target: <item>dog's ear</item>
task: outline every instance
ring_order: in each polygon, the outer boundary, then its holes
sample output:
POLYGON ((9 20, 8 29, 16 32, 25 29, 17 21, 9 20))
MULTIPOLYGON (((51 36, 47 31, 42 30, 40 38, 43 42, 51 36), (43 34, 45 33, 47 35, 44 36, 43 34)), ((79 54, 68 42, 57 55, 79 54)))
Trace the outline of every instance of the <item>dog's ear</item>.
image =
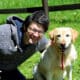
POLYGON ((74 29, 71 28, 72 37, 72 41, 75 42, 75 41, 78 36, 78 31, 74 29))
POLYGON ((55 29, 51 31, 50 30, 49 34, 50 40, 53 42, 51 43, 55 43, 55 35, 56 29, 55 29))
POLYGON ((51 40, 54 40, 54 30, 53 30, 49 32, 49 36, 51 40))

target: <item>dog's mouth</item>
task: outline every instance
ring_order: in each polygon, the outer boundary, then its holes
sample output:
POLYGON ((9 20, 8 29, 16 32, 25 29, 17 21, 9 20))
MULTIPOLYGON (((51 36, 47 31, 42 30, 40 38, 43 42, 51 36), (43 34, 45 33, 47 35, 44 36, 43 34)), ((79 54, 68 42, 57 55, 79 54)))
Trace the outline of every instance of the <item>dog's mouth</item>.
POLYGON ((66 49, 66 45, 64 44, 60 44, 60 47, 59 47, 62 52, 64 52, 66 49))
POLYGON ((59 48, 63 53, 66 49, 69 49, 71 45, 70 43, 68 46, 65 44, 61 44, 60 43, 59 48))

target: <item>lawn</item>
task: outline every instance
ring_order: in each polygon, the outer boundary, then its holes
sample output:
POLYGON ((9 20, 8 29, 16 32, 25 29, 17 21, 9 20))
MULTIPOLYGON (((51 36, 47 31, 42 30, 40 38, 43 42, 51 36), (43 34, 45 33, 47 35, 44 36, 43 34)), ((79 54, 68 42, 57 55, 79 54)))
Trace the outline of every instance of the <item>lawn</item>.
MULTIPOLYGON (((62 26, 67 27, 67 26, 71 27, 75 29, 79 32, 80 32, 80 10, 68 10, 66 11, 61 11, 53 12, 49 12, 49 18, 50 22, 49 29, 47 33, 45 34, 48 38, 48 32, 56 27, 58 27, 62 26)), ((33 5, 37 6, 41 6, 41 0, 38 0, 38 3, 37 0, 35 0, 31 2, 31 0, 26 0, 28 1, 24 0, 16 0, 16 3, 15 0, 3 0, 1 1, 0 2, 0 9, 5 8, 3 9, 8 8, 16 8, 35 6, 33 5), (28 3, 30 4, 27 4, 28 3), (38 4, 35 4, 36 3, 38 4)), ((22 72, 22 74, 26 76, 24 77, 31 78, 33 77, 32 73, 33 67, 39 60, 40 59, 40 55, 39 52, 36 52, 36 53, 22 64, 17 68, 22 72)), ((80 35, 79 35, 75 43, 74 42, 77 51, 78 53, 78 57, 76 61, 73 65, 73 80, 79 80, 80 72, 80 57, 79 59, 80 55, 80 37, 79 37, 80 35)), ((78 0, 74 1, 76 0, 61 0, 63 1, 58 0, 54 0, 54 3, 53 0, 48 0, 49 5, 53 5, 52 4, 54 5, 70 3, 79 3, 80 1, 78 0)), ((7 17, 11 15, 16 15, 24 19, 28 14, 27 13, 25 14, 7 14, 3 15, 5 14, 0 14, 0 24, 5 23, 7 17)))
MULTIPOLYGON (((59 12, 61 11, 57 12, 51 12, 49 13, 50 19, 50 23, 48 32, 47 31, 46 36, 48 36, 48 33, 49 31, 55 28, 56 27, 62 27, 60 26, 68 27, 66 26, 71 27, 75 29, 79 32, 80 32, 80 23, 79 19, 80 15, 79 17, 80 13, 80 11, 79 10, 75 10, 73 11, 67 11, 59 12)), ((35 54, 28 60, 25 60, 27 61, 23 63, 19 68, 21 71, 22 72, 26 75, 24 76, 28 76, 26 77, 30 78, 32 77, 32 71, 33 67, 39 60, 40 56, 39 52, 35 54)), ((80 72, 80 57, 79 59, 80 55, 80 36, 79 38, 80 35, 79 35, 75 43, 74 42, 77 51, 78 53, 78 57, 76 61, 73 65, 73 80, 79 80, 80 72)))

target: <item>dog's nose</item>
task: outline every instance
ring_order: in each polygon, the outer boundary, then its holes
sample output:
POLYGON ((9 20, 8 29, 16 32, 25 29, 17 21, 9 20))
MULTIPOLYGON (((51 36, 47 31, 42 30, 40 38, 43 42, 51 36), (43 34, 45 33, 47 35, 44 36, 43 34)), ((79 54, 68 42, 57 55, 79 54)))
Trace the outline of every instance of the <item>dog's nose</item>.
POLYGON ((61 48, 61 49, 65 49, 65 44, 60 44, 61 48))

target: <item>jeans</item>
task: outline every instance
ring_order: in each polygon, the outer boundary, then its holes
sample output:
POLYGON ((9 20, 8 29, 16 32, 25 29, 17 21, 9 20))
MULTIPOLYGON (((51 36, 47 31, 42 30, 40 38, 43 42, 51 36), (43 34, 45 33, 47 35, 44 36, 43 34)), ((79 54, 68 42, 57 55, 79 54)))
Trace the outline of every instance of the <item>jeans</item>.
POLYGON ((19 69, 15 69, 15 70, 6 71, 4 70, 0 70, 0 80, 28 80, 17 70, 19 69))

